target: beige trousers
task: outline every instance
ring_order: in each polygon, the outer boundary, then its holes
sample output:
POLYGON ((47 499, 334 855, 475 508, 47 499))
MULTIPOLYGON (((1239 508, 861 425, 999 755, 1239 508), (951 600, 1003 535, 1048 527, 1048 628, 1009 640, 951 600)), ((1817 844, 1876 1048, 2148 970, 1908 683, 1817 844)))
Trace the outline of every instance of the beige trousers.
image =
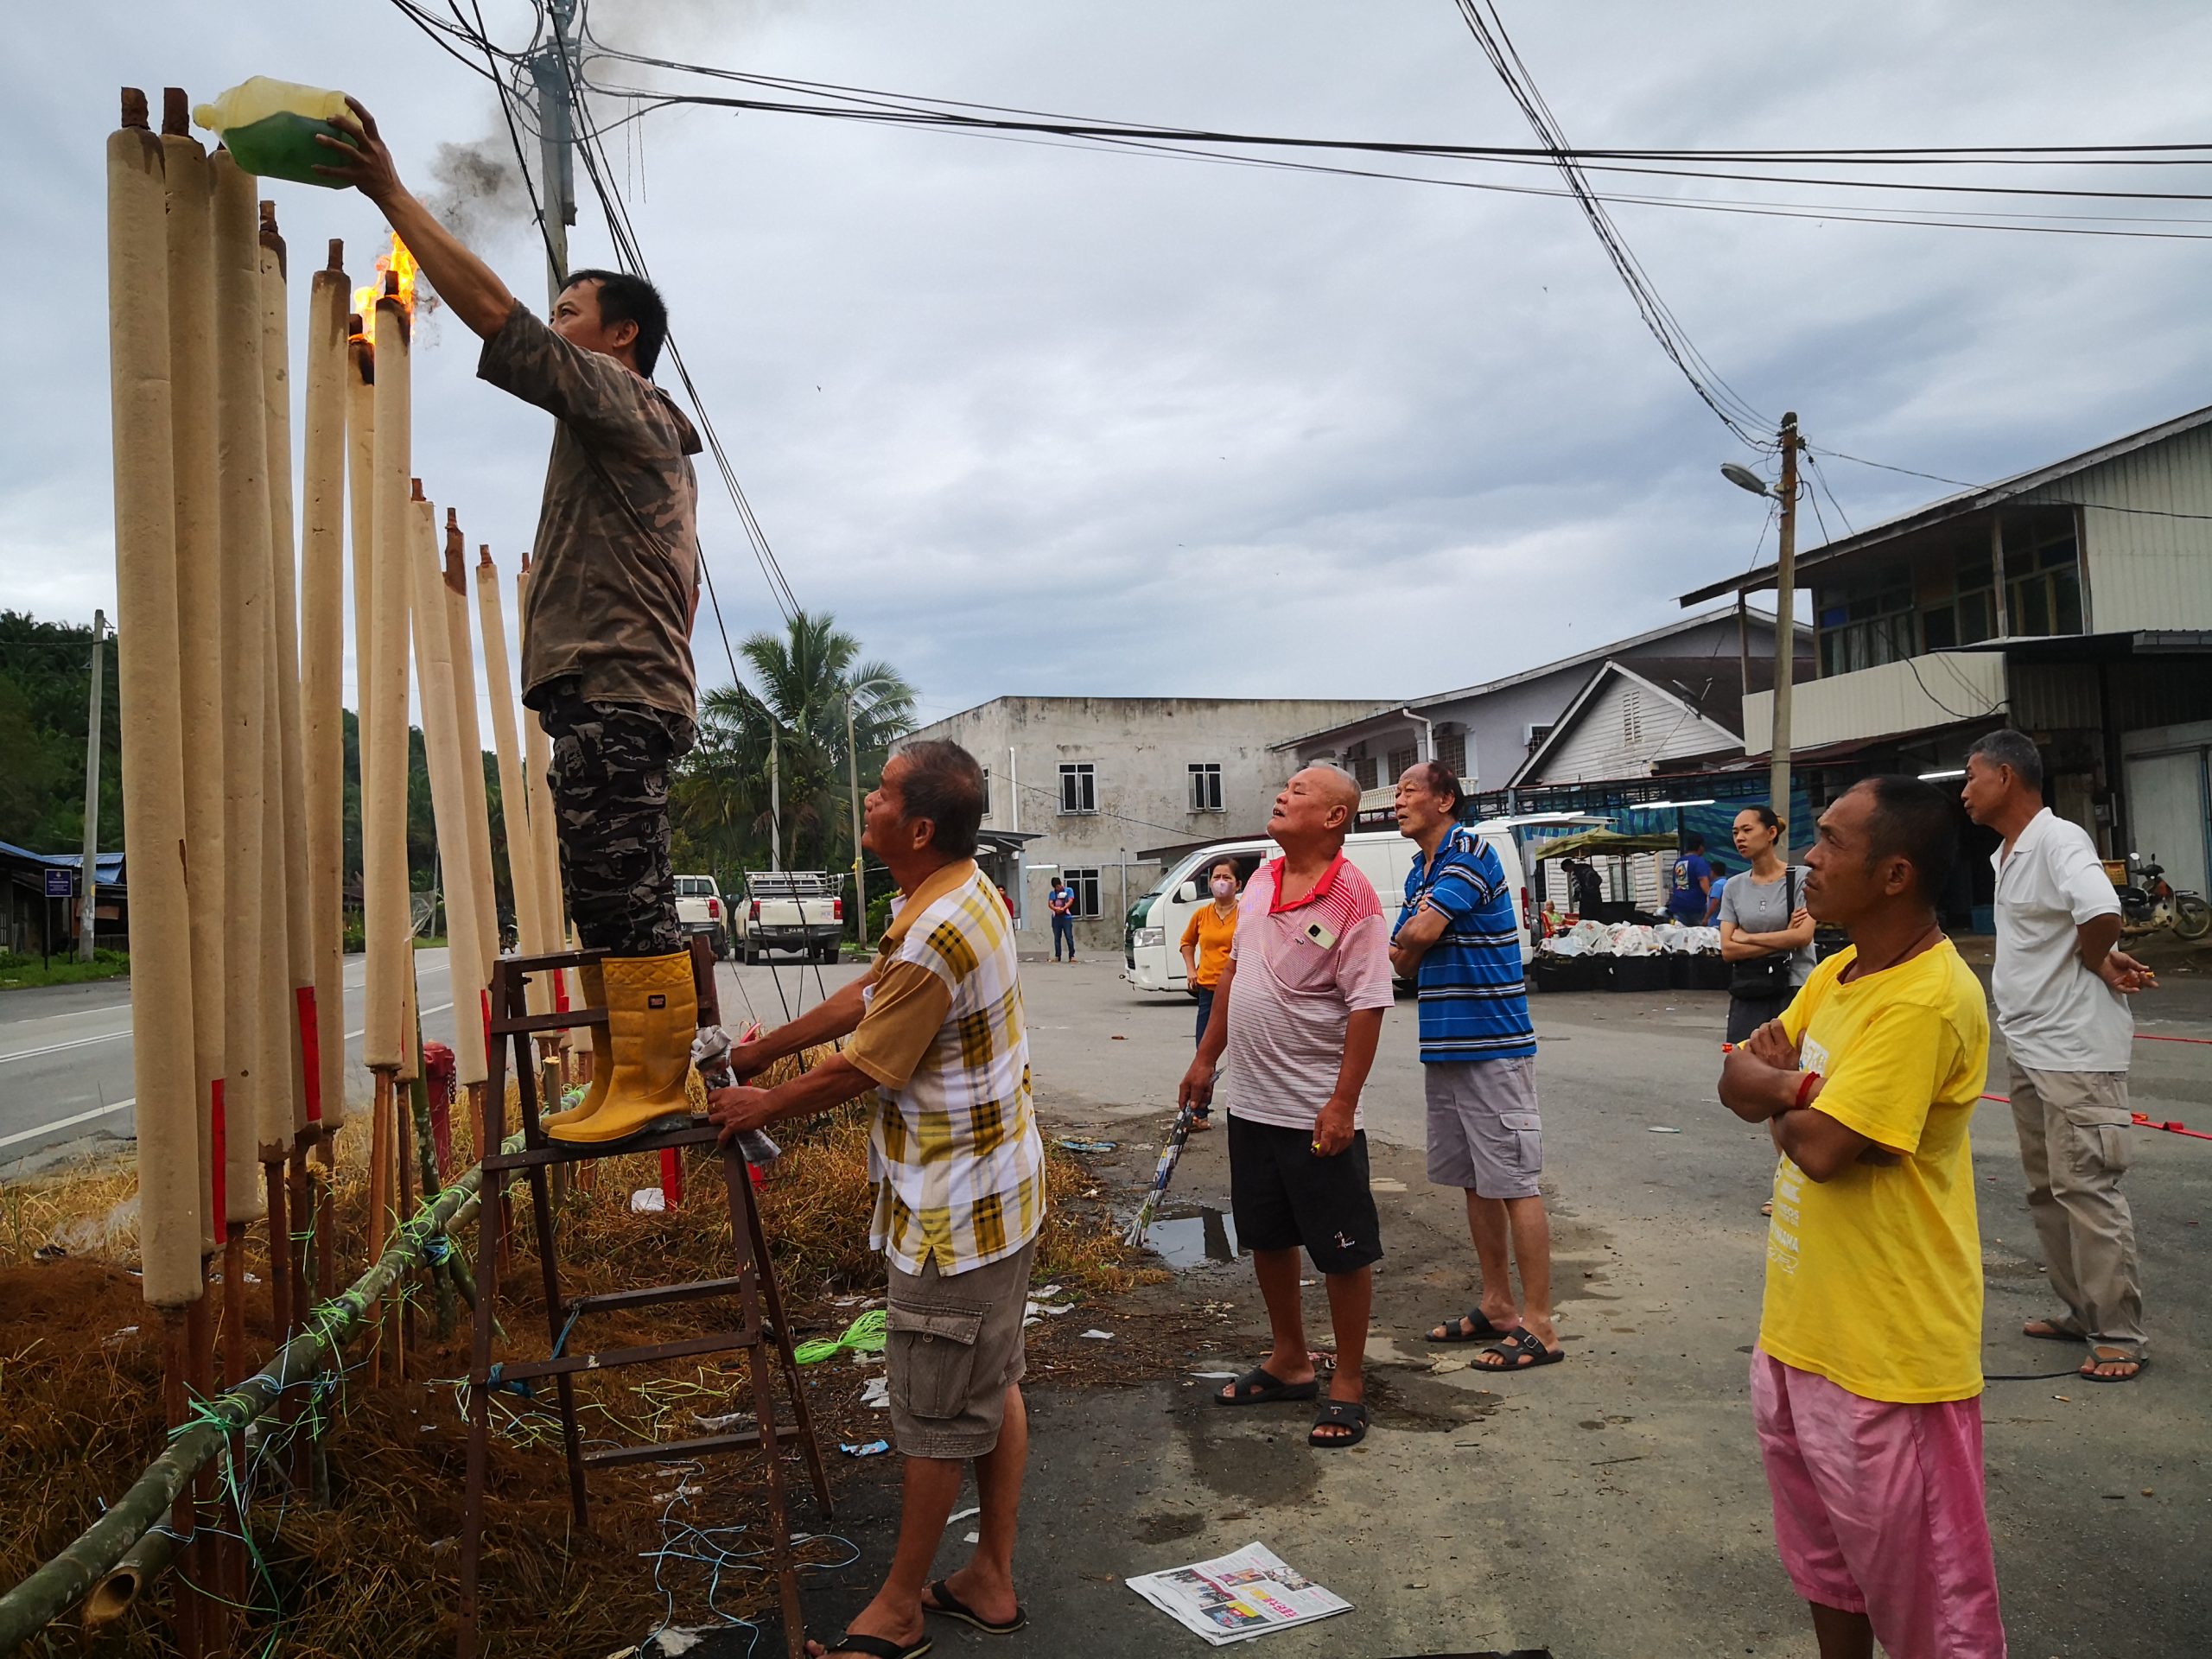
POLYGON ((2044 1251, 2050 1283, 2085 1339, 2139 1355, 2145 1349, 2139 1267, 2131 1209, 2118 1187, 2131 1159, 2131 1118, 2126 1073, 2031 1071, 2011 1063, 2011 1101, 2028 1189, 2027 1204, 2044 1251))

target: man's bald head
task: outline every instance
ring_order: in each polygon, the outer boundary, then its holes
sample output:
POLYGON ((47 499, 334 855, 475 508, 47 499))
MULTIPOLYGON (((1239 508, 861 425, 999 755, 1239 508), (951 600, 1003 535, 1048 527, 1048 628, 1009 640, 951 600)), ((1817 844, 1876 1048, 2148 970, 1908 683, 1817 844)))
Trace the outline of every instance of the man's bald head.
POLYGON ((1362 791, 1354 778, 1334 765, 1316 764, 1296 772, 1276 798, 1267 832, 1289 852, 1300 847, 1333 849, 1340 845, 1354 823, 1362 791))

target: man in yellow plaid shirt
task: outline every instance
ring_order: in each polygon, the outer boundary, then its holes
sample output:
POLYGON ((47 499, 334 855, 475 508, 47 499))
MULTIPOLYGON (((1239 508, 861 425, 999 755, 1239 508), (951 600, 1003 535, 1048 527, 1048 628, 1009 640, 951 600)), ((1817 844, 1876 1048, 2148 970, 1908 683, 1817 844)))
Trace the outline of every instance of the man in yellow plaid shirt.
POLYGON ((883 861, 900 891, 871 971, 808 1013, 730 1055, 741 1079, 785 1055, 849 1035, 840 1053, 779 1088, 716 1090, 709 1103, 723 1138, 875 1094, 868 1166, 874 1192, 870 1244, 887 1253, 889 1394, 893 1438, 906 1463, 901 1532, 887 1580, 842 1637, 810 1653, 860 1659, 908 1659, 929 1648, 925 1614, 949 1616, 996 1634, 1027 1623, 1013 1589, 1012 1551, 1028 1438, 1020 1383, 1030 1267, 1045 1204, 1042 1143, 1035 1123, 1014 936, 1006 906, 973 860, 985 798, 981 766, 956 743, 913 743, 893 756, 867 802, 863 846, 883 861), (978 1544, 969 1565, 934 1584, 926 1576, 971 1459, 981 1502, 978 1544))

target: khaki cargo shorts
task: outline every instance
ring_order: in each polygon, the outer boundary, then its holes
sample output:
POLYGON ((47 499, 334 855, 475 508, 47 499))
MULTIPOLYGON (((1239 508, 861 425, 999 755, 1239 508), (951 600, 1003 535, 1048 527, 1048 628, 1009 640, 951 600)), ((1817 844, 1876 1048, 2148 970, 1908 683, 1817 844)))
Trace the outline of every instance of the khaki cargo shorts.
POLYGON ((888 1265, 887 1365, 893 1441, 903 1455, 964 1461, 995 1450, 1002 1424, 1006 1391, 1025 1375, 1024 1320, 1035 1244, 1033 1238, 1010 1257, 951 1276, 942 1275, 932 1260, 916 1275, 893 1261, 888 1265))
POLYGON ((1422 1065, 1427 1108, 1428 1179, 1432 1183, 1469 1190, 1487 1199, 1517 1199, 1539 1196, 1542 1152, 1533 1058, 1517 1057, 1479 1061, 1427 1063, 1422 1065))

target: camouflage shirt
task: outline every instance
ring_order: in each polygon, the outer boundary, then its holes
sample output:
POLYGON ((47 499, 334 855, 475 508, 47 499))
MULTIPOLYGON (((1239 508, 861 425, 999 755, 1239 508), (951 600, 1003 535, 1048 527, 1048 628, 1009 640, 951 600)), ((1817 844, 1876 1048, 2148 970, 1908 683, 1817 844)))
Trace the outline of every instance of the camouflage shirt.
POLYGON ((695 719, 697 688, 688 636, 698 581, 696 478, 690 457, 702 447, 692 423, 668 395, 614 359, 566 341, 518 301, 501 330, 484 342, 479 378, 551 412, 556 419, 522 622, 522 682, 524 703, 541 709, 555 680, 574 679, 583 701, 640 703, 695 719))

